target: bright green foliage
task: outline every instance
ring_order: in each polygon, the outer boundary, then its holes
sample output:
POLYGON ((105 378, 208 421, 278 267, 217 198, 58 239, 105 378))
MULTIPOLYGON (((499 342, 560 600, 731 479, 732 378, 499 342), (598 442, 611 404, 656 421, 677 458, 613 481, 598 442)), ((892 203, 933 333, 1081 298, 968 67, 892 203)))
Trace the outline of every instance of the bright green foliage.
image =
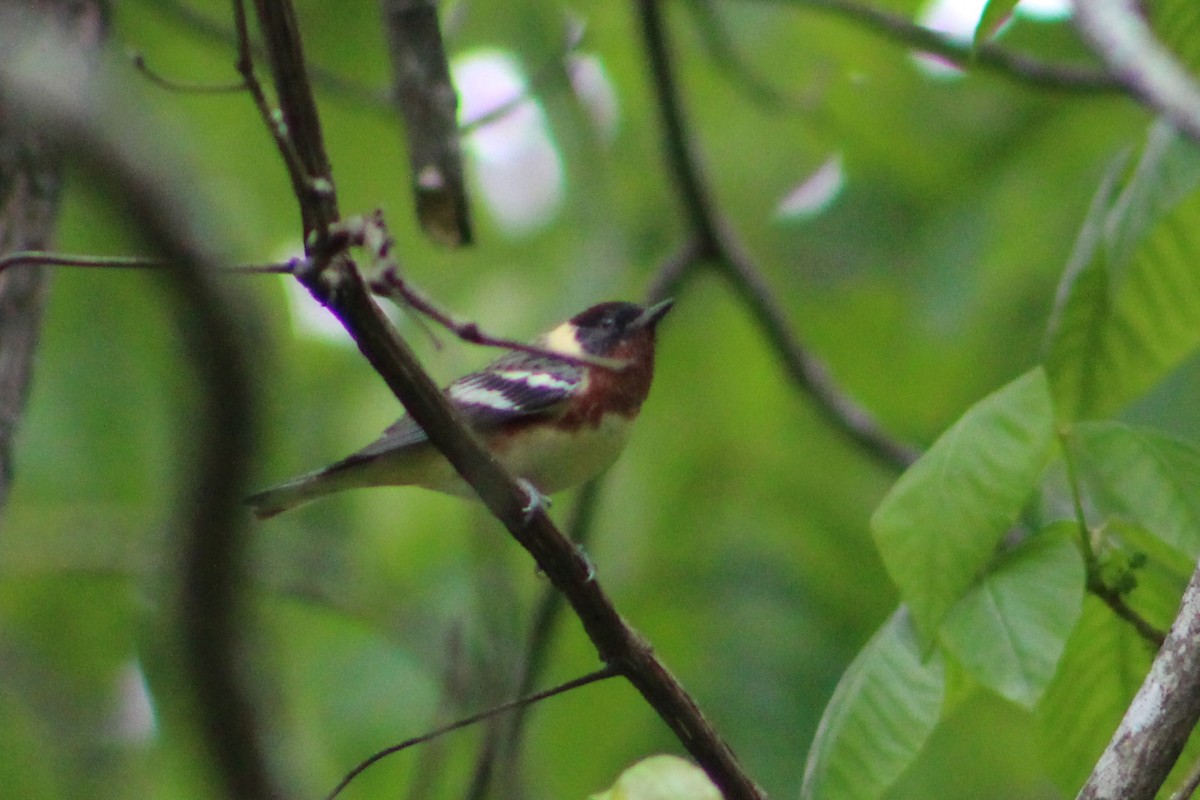
POLYGON ((1089 596, 1084 603, 1081 620, 1067 644, 1058 672, 1036 711, 1047 769, 1067 794, 1073 794, 1088 774, 1115 729, 1149 666, 1152 649, 1134 630, 1097 599, 1089 596))
POLYGON ((1115 422, 1077 424, 1072 431, 1069 445, 1078 455, 1081 472, 1102 513, 1120 517, 1149 532, 1191 561, 1200 557, 1200 451, 1195 446, 1150 429, 1134 427, 1115 422))
POLYGON ((721 793, 704 772, 694 764, 676 756, 660 755, 644 759, 625 770, 609 790, 592 796, 590 800, 721 800, 721 793))
POLYGON ((881 796, 915 759, 939 719, 945 688, 945 672, 940 654, 924 655, 907 611, 900 609, 877 631, 843 675, 825 711, 807 760, 801 796, 804 800, 867 800, 881 796))
MULTIPOLYGON (((1151 647, 1095 596, 1079 601, 1086 566, 1158 629, 1169 625, 1200 546, 1195 485, 1200 417, 1200 157, 1126 96, 1038 88, 968 59, 960 78, 933 77, 884 33, 805 3, 662 3, 687 126, 714 206, 744 246, 797 339, 826 365, 834 388, 863 406, 892 438, 930 449, 910 471, 865 453, 816 409, 737 292, 707 264, 683 282, 660 336, 655 383, 626 451, 605 479, 587 551, 605 588, 696 698, 770 797, 858 798, 1004 800, 1074 795, 1146 670, 1151 647), (797 213, 791 201, 823 165, 836 165, 840 181, 822 207, 797 213), (1083 521, 1051 436, 1055 426, 1075 469, 1083 521)), ((182 543, 171 510, 206 434, 188 414, 195 389, 159 284, 141 274, 59 270, 54 276, 29 407, 19 422, 15 486, 0 521, 0 754, 0 794, 38 799, 217 797, 190 703, 174 608, 182 543)), ((298 797, 321 797, 365 754, 513 697, 532 607, 546 586, 524 553, 469 504, 411 489, 352 492, 248 529, 245 668, 268 693, 261 714, 279 764, 298 797)), ((404 136, 394 112, 318 76, 318 99, 344 215, 384 208, 405 276, 445 308, 495 334, 527 339, 599 299, 639 299, 689 238, 632 3, 442 2, 450 58, 499 51, 522 69, 561 172, 561 204, 531 229, 508 231, 480 191, 481 158, 468 163, 477 245, 456 252, 430 243, 415 225, 404 136), (604 125, 562 71, 564 18, 587 27, 570 73, 578 83, 599 72, 616 110, 604 125)), ((345 336, 314 336, 279 277, 240 276, 235 285, 253 301, 265 440, 244 455, 260 473, 253 489, 336 459, 373 439, 400 409, 345 336)), ((210 228, 236 261, 260 263, 296 254, 301 233, 285 170, 245 94, 197 96, 164 91, 115 58, 105 62, 122 97, 151 111, 143 135, 174 151, 189 196, 209 200, 210 228)), ((616 679, 557 697, 530 710, 523 752, 492 796, 584 798, 648 754, 680 749, 635 691, 616 679)), ((135 49, 163 76, 221 85, 235 79, 227 0, 186 0, 218 29, 186 21, 173 1, 111 3, 114 53, 135 49)), ((379 762, 348 789, 346 800, 464 798, 492 739, 478 727, 379 762)), ((299 0, 298 21, 314 66, 385 94, 389 77, 377 4, 299 0)), ((132 254, 146 249, 97 175, 70 175, 57 243, 68 252, 132 254)), ((1093 64, 1069 21, 1035 22, 1018 12, 991 43, 1043 62, 1093 64)), ((408 313, 396 325, 443 383, 496 355, 443 336, 439 349, 408 313)), ((538 688, 595 669, 595 651, 568 619, 553 641, 538 688)), ((1196 64, 1195 0, 1156 0, 1147 9, 1171 45, 1196 64)), ((520 167, 502 185, 503 203, 517 203, 538 175, 520 167)), ((1012 3, 992 0, 976 34, 989 37, 1012 3)), ((654 759, 629 773, 673 776, 679 761, 654 759)), ((551 512, 565 524, 574 500, 564 493, 551 512)), ((890 14, 914 17, 919 4, 886 2, 890 14)))
POLYGON ((1162 124, 1152 127, 1140 159, 1118 192, 1112 182, 1105 182, 1084 225, 1060 297, 1046 358, 1060 416, 1066 419, 1095 417, 1116 411, 1147 390, 1200 344, 1200 270, 1196 270, 1194 256, 1200 249, 1200 149, 1162 124))
POLYGON ((1047 458, 1051 440, 1053 415, 1045 373, 1038 367, 978 403, 962 416, 896 484, 870 520, 875 539, 889 572, 912 611, 916 625, 926 638, 932 636, 944 618, 991 560, 996 547, 1036 485, 1047 458))
POLYGON ((961 663, 976 681, 1006 698, 1027 708, 1035 707, 1056 671, 1068 638, 1078 621, 1084 594, 1084 565, 1075 541, 1076 525, 1064 521, 1050 526, 1005 555, 992 570, 957 603, 939 631, 941 645, 961 663))

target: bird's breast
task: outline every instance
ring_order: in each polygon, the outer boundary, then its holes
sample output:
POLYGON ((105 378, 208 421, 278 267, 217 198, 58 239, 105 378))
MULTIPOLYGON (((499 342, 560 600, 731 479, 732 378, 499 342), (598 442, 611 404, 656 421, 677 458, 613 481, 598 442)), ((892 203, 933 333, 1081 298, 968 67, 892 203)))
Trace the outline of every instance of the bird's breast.
POLYGON ((495 435, 491 443, 492 451, 510 472, 531 482, 544 494, 551 494, 595 477, 614 462, 624 447, 629 435, 632 419, 621 413, 608 413, 600 416, 591 424, 565 425, 546 424, 521 426, 495 435))

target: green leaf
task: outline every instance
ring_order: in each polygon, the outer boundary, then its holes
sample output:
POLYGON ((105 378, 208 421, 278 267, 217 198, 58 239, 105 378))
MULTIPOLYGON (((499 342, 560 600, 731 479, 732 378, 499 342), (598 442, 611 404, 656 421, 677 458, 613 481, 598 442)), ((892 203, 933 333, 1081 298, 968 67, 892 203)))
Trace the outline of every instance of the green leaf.
POLYGON ((1081 480, 1101 513, 1122 517, 1148 531, 1193 562, 1200 556, 1200 449, 1153 430, 1111 422, 1077 424, 1069 434, 1069 445, 1076 457, 1081 480))
POLYGON ((655 755, 642 760, 625 770, 609 790, 592 796, 590 800, 721 800, 721 793, 703 770, 685 759, 670 755, 655 755))
POLYGON ((1058 296, 1050 324, 1044 363, 1051 385, 1056 411, 1064 419, 1076 419, 1100 393, 1097 358, 1106 324, 1112 313, 1109 290, 1109 276, 1101 245, 1108 212, 1116 192, 1119 175, 1127 166, 1127 158, 1120 158, 1111 167, 1094 198, 1078 237, 1058 292, 1058 296))
POLYGON ((870 640, 842 676, 824 712, 808 757, 801 792, 802 800, 870 800, 882 795, 915 759, 938 723, 945 690, 945 671, 940 654, 935 652, 925 660, 906 611, 899 608, 870 640))
POLYGON ((975 30, 973 40, 973 47, 977 47, 995 35, 1011 16, 1019 0, 988 0, 984 8, 979 22, 975 30))
POLYGON ((1073 794, 1086 778, 1119 722, 1148 669, 1151 658, 1151 650, 1129 624, 1119 618, 1099 600, 1089 595, 1085 599, 1079 624, 1069 639, 1057 674, 1047 690, 1038 708, 1037 719, 1048 771, 1058 785, 1073 794))
POLYGON ((1150 387, 1200 344, 1200 271, 1194 268, 1200 252, 1200 149, 1162 123, 1151 127, 1140 161, 1118 194, 1113 172, 1101 186, 1078 240, 1063 281, 1048 340, 1046 361, 1060 415, 1067 419, 1102 416, 1121 407, 1150 387))
POLYGON ((930 640, 943 619, 995 555, 995 548, 1035 486, 1046 460, 1052 435, 1053 413, 1045 373, 1037 367, 973 406, 903 475, 878 507, 871 521, 875 541, 889 573, 912 610, 915 624, 930 640))
POLYGON ((952 609, 939 633, 941 643, 978 682, 1006 698, 1027 708, 1035 706, 1055 673, 1069 636, 1080 615, 1085 588, 1085 569, 1079 549, 1073 540, 1077 530, 1074 522, 1057 522, 1012 551, 952 609))

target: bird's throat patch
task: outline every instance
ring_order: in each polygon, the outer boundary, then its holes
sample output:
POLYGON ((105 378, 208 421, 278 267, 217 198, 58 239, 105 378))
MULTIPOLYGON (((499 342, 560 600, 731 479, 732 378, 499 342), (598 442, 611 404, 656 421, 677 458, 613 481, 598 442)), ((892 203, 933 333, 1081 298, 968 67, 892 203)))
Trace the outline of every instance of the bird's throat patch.
POLYGON ((565 323, 550 331, 545 337, 545 344, 548 349, 568 355, 577 357, 585 355, 576 336, 576 327, 569 323, 565 323))

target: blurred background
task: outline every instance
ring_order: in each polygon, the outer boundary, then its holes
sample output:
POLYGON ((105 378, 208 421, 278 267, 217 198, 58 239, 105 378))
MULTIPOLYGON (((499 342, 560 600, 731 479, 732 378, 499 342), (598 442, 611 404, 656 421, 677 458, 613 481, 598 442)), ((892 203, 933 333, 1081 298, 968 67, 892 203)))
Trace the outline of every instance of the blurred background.
MULTIPOLYGON (((746 246, 800 339, 826 363, 835 382, 897 440, 924 447, 972 402, 1037 363, 1053 295, 1092 195, 1115 156, 1139 142, 1149 116, 1118 93, 1032 86, 976 63, 963 72, 914 53, 892 36, 805 2, 680 0, 662 5, 691 135, 718 209, 746 246)), ((587 551, 620 610, 650 640, 772 797, 796 797, 818 719, 842 671, 897 602, 871 543, 867 518, 900 470, 865 453, 830 425, 790 380, 746 305, 714 271, 699 268, 683 279, 661 333, 656 381, 627 451, 598 488, 587 551)), ((62 269, 55 276, 0 545, 0 782, 16 797, 184 798, 210 796, 214 785, 195 743, 168 606, 177 588, 178 544, 170 514, 189 476, 181 465, 201 431, 188 424, 189 377, 157 284, 140 273, 62 269)), ((318 79, 318 97, 344 215, 384 209, 405 275, 443 307, 499 335, 525 340, 601 299, 641 299, 686 235, 633 3, 444 2, 440 11, 465 123, 517 98, 510 112, 465 139, 476 246, 453 251, 429 242, 415 225, 401 126, 386 100, 389 68, 375 2, 296 2, 310 60, 352 87, 318 79)), ((322 796, 370 752, 510 697, 523 659, 530 611, 546 586, 527 556, 477 506, 409 488, 345 493, 252 528, 252 670, 264 695, 273 755, 301 796, 322 796)), ((111 63, 131 101, 151 109, 166 147, 231 244, 230 262, 278 261, 302 252, 295 200, 271 140, 244 94, 184 94, 157 87, 121 56, 135 50, 157 74, 187 83, 236 81, 227 2, 128 0, 112 6, 111 63)), ((367 444, 400 413, 395 399, 330 317, 286 277, 230 276, 255 305, 257 369, 268 425, 254 470, 260 487, 322 465, 367 444)), ((633 760, 680 746, 630 687, 612 680, 545 702, 531 713, 519 782, 528 797, 577 798, 603 789, 633 760)), ((1028 713, 982 694, 961 705, 892 797, 1049 798, 1064 796, 1039 750, 1028 713)), ((381 762, 347 790, 345 797, 467 797, 487 735, 479 727, 381 762)), ((69 181, 58 246, 73 253, 136 254, 141 246, 101 192, 79 179, 69 181)), ((1057 64, 1091 64, 1061 8, 1019 5, 997 45, 1057 64)), ((394 321, 441 383, 495 357, 397 310, 394 321)), ((562 619, 540 686, 572 678, 598 665, 577 623, 562 619)), ((980 8, 893 1, 873 6, 948 31, 969 44, 980 8)), ((1135 410, 1187 425, 1168 386, 1135 410)), ((562 494, 551 513, 566 526, 577 500, 562 494)), ((1195 385, 1190 364, 1171 386, 1195 385)))

